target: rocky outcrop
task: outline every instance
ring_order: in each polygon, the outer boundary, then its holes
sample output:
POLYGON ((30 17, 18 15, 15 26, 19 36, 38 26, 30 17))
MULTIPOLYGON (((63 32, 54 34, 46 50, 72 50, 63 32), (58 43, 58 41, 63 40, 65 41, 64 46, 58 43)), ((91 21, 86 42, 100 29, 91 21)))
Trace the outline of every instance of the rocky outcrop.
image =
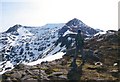
POLYGON ((18 24, 14 25, 14 26, 9 28, 6 32, 7 33, 13 32, 17 32, 18 28, 23 26, 21 25, 18 24))

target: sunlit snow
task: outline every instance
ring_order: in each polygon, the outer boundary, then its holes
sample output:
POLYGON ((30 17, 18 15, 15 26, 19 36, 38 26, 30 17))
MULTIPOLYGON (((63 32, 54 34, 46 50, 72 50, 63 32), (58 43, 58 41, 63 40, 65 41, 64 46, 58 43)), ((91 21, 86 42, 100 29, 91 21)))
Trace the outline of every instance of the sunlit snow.
POLYGON ((60 52, 56 53, 58 54, 51 55, 46 57, 42 59, 37 59, 39 60, 29 63, 25 63, 23 64, 30 65, 34 65, 39 64, 44 61, 53 61, 53 60, 62 58, 62 56, 66 53, 60 52))

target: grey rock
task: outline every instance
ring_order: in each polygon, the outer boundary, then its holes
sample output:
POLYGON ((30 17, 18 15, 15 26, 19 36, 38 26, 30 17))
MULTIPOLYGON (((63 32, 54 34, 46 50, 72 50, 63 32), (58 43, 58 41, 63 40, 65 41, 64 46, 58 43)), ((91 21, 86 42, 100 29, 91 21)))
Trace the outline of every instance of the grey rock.
POLYGON ((62 75, 58 77, 61 79, 64 80, 68 79, 67 78, 67 77, 63 75, 62 75))
POLYGON ((63 74, 63 72, 53 72, 52 75, 59 76, 63 74))
POLYGON ((17 71, 15 72, 12 74, 11 73, 11 77, 18 78, 19 80, 22 76, 22 70, 21 72, 19 71, 20 72, 17 71))
POLYGON ((31 78, 31 75, 27 75, 22 78, 21 79, 21 80, 25 81, 23 80, 27 80, 31 78))

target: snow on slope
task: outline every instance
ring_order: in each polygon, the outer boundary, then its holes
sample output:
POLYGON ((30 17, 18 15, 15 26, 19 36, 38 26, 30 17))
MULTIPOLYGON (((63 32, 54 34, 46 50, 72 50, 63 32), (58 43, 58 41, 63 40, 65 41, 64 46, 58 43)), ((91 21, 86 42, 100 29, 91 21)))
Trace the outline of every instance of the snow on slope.
POLYGON ((24 63, 24 64, 29 65, 35 65, 39 64, 44 61, 44 62, 47 61, 53 61, 53 60, 62 58, 62 56, 66 53, 60 52, 57 53, 53 55, 50 55, 44 58, 40 59, 39 59, 36 61, 28 63, 24 63))
POLYGON ((101 31, 103 32, 99 32, 94 35, 95 36, 99 35, 106 34, 106 31, 101 31))
POLYGON ((78 34, 75 32, 73 32, 69 30, 67 30, 63 35, 63 37, 69 34, 78 34))
POLYGON ((40 27, 33 27, 21 26, 20 24, 18 29, 18 27, 15 27, 19 25, 13 26, 17 29, 10 28, 14 30, 15 31, 10 30, 10 32, 5 32, 7 33, 0 34, 0 55, 3 55, 3 62, 1 62, 0 67, 1 70, 2 68, 2 72, 0 72, 1 74, 8 70, 9 67, 9 70, 13 68, 14 65, 17 65, 23 62, 28 63, 35 61, 42 58, 45 58, 40 61, 43 61, 48 55, 49 57, 53 56, 54 55, 54 60, 56 58, 62 58, 60 57, 64 54, 58 54, 60 52, 65 48, 58 46, 55 45, 56 40, 57 42, 58 37, 58 33, 59 29, 65 24, 47 24, 47 25, 40 27), (7 67, 7 62, 9 61, 10 66, 7 67), (6 66, 7 68, 5 69, 6 66), (53 54, 56 54, 56 55, 53 54))
POLYGON ((6 65, 2 65, 0 63, 0 69, 3 68, 1 72, 0 71, 0 75, 6 72, 7 71, 9 71, 14 68, 12 62, 11 64, 9 60, 8 62, 7 60, 6 65), (2 67, 4 66, 4 68, 2 67), (6 71, 6 69, 7 69, 7 70, 6 71))

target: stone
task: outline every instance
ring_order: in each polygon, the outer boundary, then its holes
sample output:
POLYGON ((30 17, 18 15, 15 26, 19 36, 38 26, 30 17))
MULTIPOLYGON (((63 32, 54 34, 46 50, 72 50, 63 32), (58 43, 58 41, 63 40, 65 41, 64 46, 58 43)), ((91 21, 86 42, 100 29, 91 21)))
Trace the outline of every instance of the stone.
POLYGON ((18 71, 14 72, 12 75, 11 73, 11 77, 18 78, 19 80, 22 76, 22 72, 19 72, 18 71))
POLYGON ((2 70, 4 69, 0 68, 0 72, 4 71, 2 70))
POLYGON ((21 79, 21 80, 25 81, 23 80, 27 80, 31 78, 31 75, 27 75, 22 78, 21 79))
POLYGON ((63 72, 53 72, 52 75, 59 76, 63 74, 63 72))
POLYGON ((62 75, 58 77, 62 80, 67 80, 67 77, 63 75, 62 75))

